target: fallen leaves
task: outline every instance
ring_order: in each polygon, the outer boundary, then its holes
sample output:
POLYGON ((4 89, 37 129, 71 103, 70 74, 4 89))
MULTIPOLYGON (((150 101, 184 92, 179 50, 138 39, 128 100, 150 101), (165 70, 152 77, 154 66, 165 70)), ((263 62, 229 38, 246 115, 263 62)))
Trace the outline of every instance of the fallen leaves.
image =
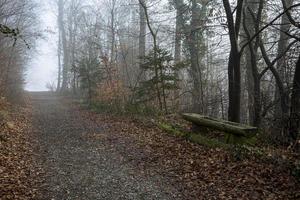
MULTIPOLYGON (((191 143, 179 137, 172 136, 155 127, 152 121, 142 121, 130 118, 97 114, 84 110, 80 110, 80 114, 92 125, 97 122, 104 130, 81 134, 80 139, 91 140, 105 140, 111 149, 118 151, 122 162, 129 163, 141 174, 146 176, 159 174, 171 185, 177 188, 179 192, 183 194, 183 199, 286 199, 300 199, 300 185, 285 166, 279 165, 275 162, 266 162, 249 157, 241 161, 236 161, 231 157, 229 152, 221 148, 209 148, 191 143)), ((29 107, 25 108, 11 109, 7 107, 1 107, 3 120, 0 121, 0 199, 35 199, 39 197, 39 190, 43 183, 40 177, 43 172, 34 154, 35 136, 31 126, 31 111, 29 107)), ((286 160, 291 155, 286 154, 278 156, 278 160, 286 160)), ((75 106, 71 109, 80 109, 75 106)), ((273 152, 269 157, 274 157, 273 152)), ((86 129, 78 125, 78 128, 86 129)), ((99 148, 108 148, 100 146, 99 148)))
POLYGON ((13 199, 33 199, 37 198, 38 192, 38 188, 41 183, 39 176, 41 170, 35 159, 33 149, 34 140, 30 125, 30 108, 12 106, 1 102, 1 109, 2 113, 6 113, 6 115, 2 117, 1 123, 3 124, 0 128, 0 174, 0 199, 6 200, 13 199))
MULTIPOLYGON (((174 185, 183 193, 185 199, 295 199, 300 198, 300 184, 290 173, 286 167, 277 165, 276 163, 262 161, 251 157, 241 161, 235 161, 227 150, 219 148, 212 149, 191 143, 181 138, 168 135, 156 127, 151 122, 147 123, 142 123, 137 120, 131 119, 127 117, 118 117, 91 113, 88 111, 82 111, 84 117, 101 124, 105 124, 105 133, 108 139, 115 138, 111 142, 114 148, 119 150, 120 154, 143 172, 161 174, 174 185)), ((96 141, 100 137, 88 138, 96 141)))

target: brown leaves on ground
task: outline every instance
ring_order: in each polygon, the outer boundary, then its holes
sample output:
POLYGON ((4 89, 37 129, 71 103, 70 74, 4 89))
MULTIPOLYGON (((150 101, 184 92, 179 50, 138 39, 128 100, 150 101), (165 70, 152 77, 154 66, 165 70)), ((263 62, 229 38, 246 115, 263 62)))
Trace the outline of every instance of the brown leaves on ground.
MULTIPOLYGON (((191 143, 181 138, 172 136, 158 129, 150 120, 143 123, 139 120, 135 120, 128 117, 118 117, 96 114, 82 110, 81 114, 92 123, 99 123, 104 130, 99 133, 91 133, 84 136, 89 140, 107 140, 111 146, 119 152, 122 159, 132 165, 143 174, 147 175, 158 174, 181 192, 185 199, 300 199, 300 184, 291 174, 288 168, 275 162, 265 161, 261 159, 249 158, 239 161, 235 161, 229 152, 222 149, 212 149, 191 143)), ((0 131, 0 199, 38 199, 38 189, 43 185, 40 175, 42 171, 34 153, 35 139, 31 125, 31 107, 14 109, 10 106, 0 101, 0 120, 1 124, 0 131)), ((79 108, 74 105, 74 109, 79 108)))
MULTIPOLYGON (((229 152, 222 149, 212 149, 191 143, 181 138, 171 136, 157 128, 149 120, 149 123, 141 123, 140 120, 134 120, 127 117, 120 117, 92 114, 84 110, 85 117, 102 124, 106 127, 106 133, 112 144, 124 157, 138 167, 141 171, 149 174, 154 173, 159 173, 176 186, 182 192, 186 199, 292 199, 300 199, 300 183, 292 176, 288 168, 276 164, 271 162, 249 158, 242 161, 235 161, 229 152)), ((97 137, 97 134, 93 134, 89 139, 98 140, 104 139, 104 137, 97 137)))
POLYGON ((1 123, 0 132, 0 199, 6 200, 11 199, 20 199, 24 200, 29 199, 33 199, 37 197, 37 191, 38 187, 41 183, 39 177, 41 170, 38 166, 33 151, 34 143, 35 143, 30 126, 31 122, 31 118, 30 114, 31 110, 28 106, 24 107, 16 106, 12 106, 6 103, 2 100, 0 104, 1 117, 0 122, 1 123))

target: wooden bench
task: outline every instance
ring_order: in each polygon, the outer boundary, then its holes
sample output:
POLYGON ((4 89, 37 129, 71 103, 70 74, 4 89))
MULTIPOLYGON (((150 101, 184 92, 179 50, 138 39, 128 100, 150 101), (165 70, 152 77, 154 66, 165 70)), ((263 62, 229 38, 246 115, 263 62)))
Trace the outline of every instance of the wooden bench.
POLYGON ((236 138, 249 138, 253 137, 257 134, 258 130, 258 128, 238 123, 212 118, 198 114, 192 113, 184 113, 182 114, 181 114, 184 119, 198 126, 202 127, 206 127, 212 129, 213 129, 224 132, 229 134, 229 137, 227 137, 227 141, 228 143, 230 139, 234 139, 230 136, 232 136, 236 138))

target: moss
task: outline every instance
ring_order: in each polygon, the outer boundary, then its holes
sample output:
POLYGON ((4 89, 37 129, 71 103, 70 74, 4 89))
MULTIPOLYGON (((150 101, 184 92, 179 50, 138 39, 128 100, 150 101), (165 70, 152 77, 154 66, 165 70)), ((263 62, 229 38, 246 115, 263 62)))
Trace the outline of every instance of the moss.
POLYGON ((187 134, 178 130, 179 129, 176 129, 169 125, 164 123, 160 123, 158 124, 159 128, 160 128, 165 131, 176 136, 185 137, 187 134))
POLYGON ((216 139, 214 139, 208 138, 202 135, 193 133, 191 134, 189 134, 188 140, 189 140, 195 143, 212 148, 224 148, 226 149, 230 147, 230 145, 224 143, 219 141, 216 139))
POLYGON ((219 141, 216 139, 214 139, 208 138, 200 134, 196 133, 187 133, 183 131, 181 131, 165 123, 159 123, 158 126, 161 129, 171 134, 179 137, 183 137, 188 140, 194 143, 205 146, 211 148, 228 148, 229 146, 229 145, 219 141))
POLYGON ((251 146, 255 145, 255 144, 257 140, 257 138, 255 136, 251 137, 247 137, 239 136, 232 134, 226 134, 226 143, 236 145, 247 145, 251 146))

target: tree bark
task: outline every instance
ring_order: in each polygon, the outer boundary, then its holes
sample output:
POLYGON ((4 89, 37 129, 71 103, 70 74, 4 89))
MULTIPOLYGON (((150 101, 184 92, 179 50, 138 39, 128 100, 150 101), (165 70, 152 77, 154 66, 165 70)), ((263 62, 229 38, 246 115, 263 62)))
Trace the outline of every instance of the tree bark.
POLYGON ((111 0, 112 2, 110 13, 110 22, 111 38, 110 56, 110 60, 111 66, 114 62, 115 64, 115 42, 116 38, 115 23, 115 12, 116 0, 111 0))
MULTIPOLYGON (((246 82, 248 97, 247 99, 248 103, 248 110, 249 122, 252 126, 254 123, 254 99, 255 101, 254 94, 254 80, 252 75, 252 71, 251 54, 250 48, 249 46, 245 48, 244 53, 243 60, 244 58, 246 73, 246 82)), ((242 46, 244 42, 248 40, 250 34, 250 38, 255 33, 255 29, 254 22, 251 16, 251 15, 244 14, 243 17, 244 24, 243 28, 242 35, 243 38, 241 42, 241 46, 242 46), (245 32, 248 31, 249 35, 245 32), (244 30, 247 28, 249 30, 244 30), (245 28, 245 24, 247 25, 245 28)), ((257 5, 254 0, 245 0, 245 7, 247 7, 251 9, 252 10, 257 10, 257 5)), ((248 12, 243 12, 246 13, 248 12)))
POLYGON ((183 30, 182 24, 183 24, 182 20, 182 16, 184 12, 183 9, 184 4, 183 4, 182 0, 175 0, 176 16, 176 22, 175 39, 175 46, 174 59, 176 63, 180 62, 181 60, 181 56, 182 38, 182 28, 183 30))
POLYGON ((62 71, 61 67, 62 69, 61 58, 61 35, 59 31, 58 36, 58 72, 57 77, 58 75, 57 83, 57 87, 56 91, 59 92, 61 88, 61 69, 62 71))
MULTIPOLYGON (((174 0, 174 6, 176 10, 176 21, 175 40, 175 44, 174 59, 175 63, 177 63, 181 62, 182 41, 183 31, 183 24, 184 24, 182 15, 184 14, 184 5, 183 0, 174 0)), ((176 110, 179 110, 180 98, 179 99, 180 93, 179 95, 180 91, 181 81, 178 81, 177 86, 179 88, 174 91, 174 106, 176 110)), ((179 80, 180 78, 180 72, 178 73, 177 71, 176 76, 179 80)))
MULTIPOLYGON (((249 110, 250 124, 257 127, 260 127, 261 121, 261 100, 260 75, 258 70, 257 61, 257 56, 259 45, 259 36, 254 41, 250 41, 247 48, 245 48, 246 62, 246 68, 248 76, 248 88, 249 110)), ((246 37, 247 42, 252 38, 255 33, 259 31, 262 12, 264 4, 264 0, 259 2, 252 0, 246 0, 245 5, 243 19, 243 27, 246 37)))
POLYGON ((64 2, 63 0, 59 0, 58 3, 58 7, 59 11, 58 18, 59 30, 61 34, 62 43, 63 51, 63 62, 62 77, 62 81, 61 92, 65 92, 67 90, 68 86, 68 78, 69 64, 69 60, 67 42, 67 38, 65 29, 64 24, 64 2))
MULTIPOLYGON (((142 74, 141 75, 141 79, 142 81, 146 80, 146 75, 143 71, 142 66, 144 62, 144 58, 146 55, 146 27, 147 25, 145 13, 143 6, 140 3, 139 6, 139 29, 140 27, 139 36, 139 54, 140 64, 139 68, 142 74)), ((141 0, 141 3, 145 5, 146 5, 146 0, 141 0)))
POLYGON ((199 61, 200 63, 199 52, 200 40, 198 31, 197 31, 202 24, 201 22, 200 13, 200 8, 198 8, 196 0, 192 0, 192 16, 190 28, 190 32, 187 39, 190 55, 191 65, 191 69, 190 73, 193 80, 193 101, 194 109, 196 112, 204 114, 204 101, 203 82, 202 78, 203 76, 202 71, 199 61))
POLYGON ((225 9, 227 20, 230 40, 231 48, 228 65, 229 96, 229 100, 228 117, 229 121, 240 122, 240 109, 241 87, 241 77, 240 66, 241 56, 239 51, 238 42, 238 38, 240 30, 241 21, 241 17, 243 6, 243 0, 238 0, 237 3, 235 22, 234 21, 233 13, 230 5, 229 0, 223 0, 223 4, 225 9))
POLYGON ((299 135, 300 131, 300 57, 299 55, 298 60, 296 66, 295 72, 293 80, 293 86, 291 98, 291 112, 290 110, 291 115, 291 119, 290 134, 295 141, 299 135))
MULTIPOLYGON (((277 54, 278 56, 283 54, 287 48, 289 41, 289 36, 285 33, 289 32, 291 25, 288 17, 287 14, 283 14, 281 18, 280 33, 280 38, 279 38, 277 54)), ((280 99, 281 104, 276 104, 275 107, 275 117, 279 116, 283 119, 287 117, 289 110, 288 111, 289 104, 289 100, 287 96, 282 94, 282 92, 280 92, 280 89, 277 85, 275 92, 275 100, 280 99)), ((287 62, 286 55, 283 55, 278 61, 276 66, 276 70, 278 71, 280 78, 284 84, 286 79, 285 70, 287 62)), ((293 0, 285 0, 285 4, 288 8, 289 7, 293 4, 293 0)), ((277 119, 274 125, 278 127, 278 122, 277 119)), ((286 93, 286 88, 284 88, 284 89, 286 93)))

